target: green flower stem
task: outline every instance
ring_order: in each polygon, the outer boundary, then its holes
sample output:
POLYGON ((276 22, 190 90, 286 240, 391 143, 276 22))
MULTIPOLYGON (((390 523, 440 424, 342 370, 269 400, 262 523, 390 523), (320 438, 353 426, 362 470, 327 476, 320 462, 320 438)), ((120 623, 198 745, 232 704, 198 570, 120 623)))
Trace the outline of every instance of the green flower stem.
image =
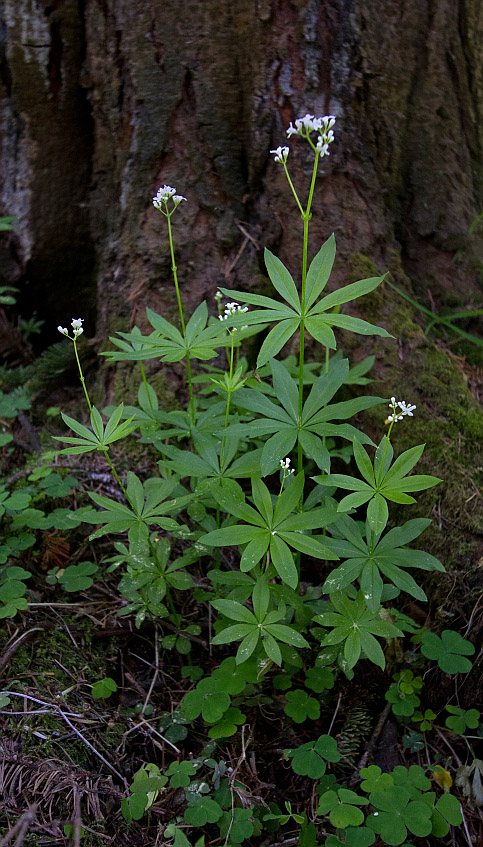
POLYGON ((297 194, 289 174, 288 169, 286 163, 283 163, 284 168, 286 177, 291 189, 297 204, 302 216, 304 215, 304 211, 297 194))
POLYGON ((142 379, 145 387, 149 405, 150 409, 153 410, 153 407, 149 390, 146 378, 144 367, 142 361, 139 361, 139 363, 141 371, 142 379))
MULTIPOLYGON (((234 332, 232 329, 231 334, 231 341, 229 365, 229 387, 227 392, 227 396, 225 418, 225 430, 227 429, 228 425, 232 388, 233 365, 234 349, 234 332)), ((226 445, 226 435, 224 435, 222 445, 222 450, 220 464, 220 470, 223 471, 223 464, 226 445)))
MULTIPOLYGON (((168 235, 169 239, 172 264, 172 269, 175 287, 180 319, 184 341, 186 342, 186 331, 177 275, 177 267, 175 261, 174 248, 171 223, 170 218, 172 213, 166 214, 168 225, 168 235)), ((186 361, 188 385, 189 390, 191 419, 193 426, 195 423, 195 409, 192 382, 190 356, 188 350, 186 353, 186 361)))
MULTIPOLYGON (((300 339, 299 358, 299 407, 298 411, 299 425, 301 425, 303 408, 303 386, 304 364, 305 328, 305 294, 307 271, 308 235, 308 227, 311 216, 311 208, 317 174, 317 170, 319 157, 319 153, 316 149, 315 154, 312 178, 306 210, 301 212, 303 221, 303 241, 301 303, 300 339)), ((301 444, 299 440, 298 445, 298 473, 302 472, 303 468, 303 452, 301 444)))
MULTIPOLYGON (((77 339, 78 338, 74 337, 73 341, 76 360, 80 376, 80 378, 91 416, 92 416, 92 406, 88 392, 86 387, 83 373, 77 350, 77 339)), ((98 438, 101 440, 101 437, 96 424, 94 420, 94 426, 95 426, 98 438)))
MULTIPOLYGON (((76 360, 82 385, 89 409, 92 422, 99 440, 102 441, 101 433, 100 433, 94 416, 93 415, 93 409, 85 383, 85 379, 83 373, 77 350, 77 339, 75 336, 73 341, 76 360)), ((115 468, 106 449, 101 449, 110 467, 111 471, 127 501, 133 510, 135 510, 131 502, 115 468)))
POLYGON ((280 488, 275 507, 272 522, 272 528, 275 523, 276 518, 279 506, 280 499, 284 488, 284 485, 287 474, 286 468, 283 468, 283 475, 280 488))
MULTIPOLYGON (((394 422, 394 417, 390 424, 388 432, 386 436, 386 440, 383 455, 379 476, 377 482, 378 487, 381 481, 384 470, 384 464, 386 456, 388 445, 390 441, 390 436, 394 422)), ((395 414, 395 411, 392 413, 395 414)))

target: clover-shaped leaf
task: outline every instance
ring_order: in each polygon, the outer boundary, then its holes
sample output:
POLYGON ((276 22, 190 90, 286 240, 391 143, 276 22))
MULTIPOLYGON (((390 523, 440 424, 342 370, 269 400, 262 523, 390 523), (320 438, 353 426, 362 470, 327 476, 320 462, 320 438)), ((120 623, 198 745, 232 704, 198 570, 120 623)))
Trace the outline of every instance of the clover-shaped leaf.
POLYGON ((329 815, 330 822, 337 828, 344 828, 348 826, 358 827, 364 820, 364 814, 357 806, 367 805, 369 801, 365 798, 348 789, 340 788, 336 791, 329 791, 322 795, 319 802, 318 810, 318 814, 325 815, 329 815))
POLYGON ((252 809, 244 809, 236 806, 232 810, 223 812, 223 815, 218 824, 222 839, 226 839, 229 832, 229 838, 231 844, 240 844, 254 834, 253 813, 252 809))
POLYGON ((171 763, 166 772, 166 776, 170 777, 170 786, 174 788, 186 787, 190 785, 191 780, 190 777, 196 773, 196 766, 190 761, 184 760, 180 762, 175 761, 171 763))
POLYGON ((346 844, 349 847, 371 847, 375 840, 375 835, 373 831, 364 826, 353 827, 351 826, 346 828, 345 832, 346 840, 346 844))
POLYGON ((113 679, 109 677, 105 677, 94 684, 92 688, 92 696, 96 699, 106 699, 110 696, 117 691, 117 684, 113 679))
POLYGON ((246 715, 241 712, 238 708, 230 707, 224 714, 220 722, 211 727, 208 733, 209 737, 215 739, 229 737, 235 734, 238 728, 238 726, 244 723, 246 719, 246 715))
POLYGON ((463 735, 467 728, 476 729, 478 726, 480 718, 480 712, 475 709, 464 710, 463 708, 447 705, 445 710, 450 713, 450 717, 447 717, 444 724, 455 733, 458 734, 463 735))
POLYGON ((437 800, 433 813, 433 828, 432 832, 438 837, 443 837, 448 834, 449 828, 448 824, 455 826, 460 825, 463 821, 460 802, 453 794, 445 793, 437 800))
POLYGON ((361 789, 369 793, 376 790, 384 790, 394 784, 394 780, 391 774, 382 772, 380 767, 371 764, 369 767, 362 768, 359 773, 363 780, 360 785, 361 789))
POLYGON ((475 648, 473 644, 465 639, 457 632, 450 630, 445 630, 441 633, 441 637, 432 632, 425 630, 422 635, 421 651, 426 658, 437 660, 439 666, 441 670, 448 674, 467 673, 471 670, 472 664, 466 657, 474 654, 475 648))
POLYGON ((431 787, 431 782, 425 774, 423 768, 418 765, 411 765, 409 768, 399 765, 393 769, 392 774, 395 785, 404 787, 409 793, 411 798, 415 799, 420 796, 420 792, 427 790, 431 787))
POLYGON ((376 791, 370 794, 369 799, 375 810, 366 820, 366 825, 382 836, 383 841, 392 847, 402 844, 406 840, 408 830, 417 836, 424 837, 432 831, 432 809, 423 801, 411 801, 409 792, 401 786, 396 785, 383 791, 376 791))
POLYGON ((286 695, 287 703, 284 708, 285 714, 293 719, 297 723, 302 723, 308 718, 315 720, 320 717, 320 705, 318 701, 311 697, 304 690, 296 690, 292 691, 288 691, 286 695))
POLYGON ((203 826, 209 823, 215 823, 222 817, 223 811, 219 804, 207 796, 196 796, 189 804, 184 814, 183 820, 186 825, 191 826, 203 826))
POLYGON ((325 774, 326 766, 326 762, 338 762, 340 759, 340 755, 337 750, 337 745, 335 740, 327 735, 321 735, 316 741, 308 742, 297 748, 284 751, 284 757, 292 759, 292 768, 296 774, 309 776, 314 779, 318 779, 325 774))
POLYGON ((318 694, 325 690, 329 690, 333 688, 334 684, 334 675, 332 671, 327 668, 323 668, 316 666, 307 670, 306 673, 305 683, 306 687, 318 694))
POLYGON ((204 720, 209 723, 215 723, 220 721, 223 715, 230 706, 230 696, 221 687, 218 681, 211 677, 201 680, 193 690, 187 693, 182 702, 181 707, 183 713, 188 720, 193 720, 201 713, 204 720))
POLYGON ((69 566, 59 574, 57 574, 58 581, 67 592, 72 592, 84 590, 92 586, 93 582, 92 575, 98 571, 98 566, 88 561, 84 561, 76 565, 69 566))

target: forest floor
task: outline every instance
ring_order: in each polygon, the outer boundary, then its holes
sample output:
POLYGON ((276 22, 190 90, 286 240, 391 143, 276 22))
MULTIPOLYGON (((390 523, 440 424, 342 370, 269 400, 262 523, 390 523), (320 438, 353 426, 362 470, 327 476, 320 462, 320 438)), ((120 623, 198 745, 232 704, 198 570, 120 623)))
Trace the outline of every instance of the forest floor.
MULTIPOLYGON (((481 656, 477 653, 483 618, 481 594, 481 540, 467 531, 460 531, 461 544, 472 563, 446 577, 432 575, 427 579, 428 607, 412 600, 401 608, 409 619, 439 631, 444 624, 477 646, 472 671, 453 676, 425 663, 410 639, 394 639, 386 651, 385 688, 375 666, 363 660, 351 681, 340 672, 328 687, 311 686, 310 696, 321 706, 316 718, 288 719, 286 685, 280 675, 270 687, 249 680, 242 696, 233 695, 232 706, 243 716, 235 733, 211 739, 202 720, 188 721, 179 706, 202 672, 208 675, 231 650, 210 647, 209 585, 199 563, 191 569, 196 591, 176 593, 181 621, 178 628, 167 619, 145 619, 137 629, 133 615, 118 616, 126 602, 118 590, 119 576, 110 567, 116 538, 111 535, 90 543, 86 524, 69 529, 61 513, 48 529, 30 521, 35 543, 15 557, 15 563, 30 571, 26 608, 4 618, 0 636, 0 751, 0 847, 13 843, 27 847, 62 845, 165 845, 164 827, 182 818, 189 781, 175 780, 160 790, 144 817, 127 821, 121 811, 136 772, 149 762, 164 772, 174 762, 207 762, 203 777, 212 789, 229 782, 229 800, 221 807, 247 809, 248 828, 231 841, 286 847, 301 842, 295 822, 266 824, 258 839, 256 821, 290 801, 292 811, 316 821, 318 796, 313 779, 294 773, 284 752, 325 733, 336 739, 341 760, 328 768, 347 788, 357 790, 358 770, 372 764, 389 773, 398 765, 422 767, 437 794, 451 786, 464 806, 464 825, 442 840, 409 836, 411 844, 483 845, 481 722, 461 734, 446 726, 448 702, 465 711, 481 707, 481 656), (420 718, 414 719, 419 707, 397 716, 385 696, 394 675, 401 671, 403 654, 410 681, 423 674, 425 695, 420 718), (70 584, 60 579, 68 567, 87 562, 97 566, 95 580, 87 573, 70 584), (96 688, 96 682, 113 679, 115 691, 96 688), (423 727, 425 709, 431 712, 428 729, 423 727)), ((0 448, 1 475, 7 491, 30 489, 35 507, 47 515, 54 509, 73 509, 88 502, 87 491, 117 497, 105 461, 79 456, 40 462, 37 448, 50 449, 51 435, 59 429, 58 406, 72 413, 81 400, 68 363, 59 381, 38 391, 33 409, 16 410, 13 443, 0 448)), ((118 444, 112 451, 120 468, 148 475, 153 457, 144 445, 135 445, 128 453, 118 444)), ((229 838, 208 822, 201 828, 209 845, 223 845, 229 838)), ((320 582, 313 559, 307 563, 301 577, 305 585, 320 582)), ((482 373, 462 360, 467 380, 476 392, 482 373)), ((293 672, 292 685, 304 686, 303 667, 293 672)), ((187 545, 177 540, 177 553, 184 554, 187 545)), ((310 847, 312 835, 308 829, 305 844, 310 847)))

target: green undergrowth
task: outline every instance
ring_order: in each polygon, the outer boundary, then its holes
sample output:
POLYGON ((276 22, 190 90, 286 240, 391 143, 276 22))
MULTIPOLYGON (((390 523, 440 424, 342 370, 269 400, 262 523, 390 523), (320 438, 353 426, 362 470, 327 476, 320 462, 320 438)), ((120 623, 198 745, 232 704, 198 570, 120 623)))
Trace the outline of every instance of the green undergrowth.
MULTIPOLYGON (((63 414, 53 438, 64 445, 1 486, 0 617, 6 618, 6 673, 0 699, 6 742, 18 744, 18 759, 41 813, 78 847, 95 818, 115 844, 185 847, 298 844, 302 847, 397 847, 414 843, 427 847, 437 839, 464 839, 480 801, 478 744, 483 734, 481 715, 470 700, 478 674, 473 571, 478 515, 474 501, 474 441, 481 436, 481 420, 456 363, 424 336, 406 302, 397 303, 372 263, 359 253, 349 259, 349 281, 336 287, 329 282, 337 251, 332 234, 309 262, 309 222, 319 160, 327 154, 335 118, 306 116, 288 131, 308 141, 314 165, 306 206, 302 204, 288 172, 286 146, 271 152, 283 168, 303 223, 302 276, 297 285, 288 268, 266 248, 267 293, 221 289, 211 305, 203 301, 188 318, 179 285, 171 218, 186 199, 166 185, 152 201, 165 218, 178 313, 176 323, 148 308, 143 328, 119 329, 102 355, 114 365, 115 407, 104 398, 98 370, 94 406, 78 350, 84 343, 81 317, 58 329, 72 344, 87 408, 81 415, 63 414), (51 745, 62 788, 49 807, 39 791, 51 745), (379 735, 383 728, 394 735, 389 752, 379 735)), ((9 461, 15 456, 16 423, 31 410, 31 398, 2 394, 6 423, 0 446, 9 461)))

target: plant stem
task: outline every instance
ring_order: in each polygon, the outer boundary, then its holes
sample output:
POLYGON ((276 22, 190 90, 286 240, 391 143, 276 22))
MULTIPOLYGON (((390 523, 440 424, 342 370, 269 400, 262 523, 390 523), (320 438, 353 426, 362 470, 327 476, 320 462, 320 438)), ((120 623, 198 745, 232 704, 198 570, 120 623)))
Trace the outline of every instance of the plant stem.
MULTIPOLYGON (((77 350, 76 337, 74 337, 74 349, 81 382, 90 412, 92 424, 96 432, 98 439, 102 444, 102 436, 99 431, 95 417, 93 414, 93 409, 85 383, 85 379, 83 373, 77 350)), ((127 501, 131 507, 135 511, 131 502, 115 468, 108 454, 107 448, 100 448, 105 457, 110 467, 111 471, 127 501)))
MULTIPOLYGON (((298 411, 299 425, 301 427, 303 407, 303 386, 304 364, 305 324, 305 312, 307 265, 308 241, 308 227, 311 214, 311 206, 314 192, 319 155, 319 151, 315 151, 315 156, 311 183, 306 210, 301 212, 303 221, 303 245, 302 268, 301 305, 300 339, 299 360, 299 407, 298 411)), ((298 445, 298 473, 302 472, 303 468, 303 452, 301 444, 299 440, 298 445)))
MULTIPOLYGON (((87 389, 85 385, 85 381, 77 350, 77 340, 75 336, 73 341, 76 360, 79 372, 80 378, 89 409, 91 416, 92 414, 92 406, 89 395, 87 389)), ((97 426, 94 420, 94 424, 97 432, 98 437, 100 438, 100 434, 97 430, 97 426)))
POLYGON ((281 484, 274 511, 272 521, 272 530, 275 523, 276 518, 279 506, 280 499, 283 491, 285 480, 287 475, 286 468, 283 468, 283 474, 281 484))
MULTIPOLYGON (((229 387, 227 392, 227 396, 225 418, 225 430, 227 429, 228 425, 230 406, 232 390, 231 392, 233 369, 234 343, 234 331, 231 331, 231 341, 229 365, 229 387)), ((220 463, 220 470, 223 471, 223 465, 226 442, 226 435, 224 435, 222 445, 222 451, 220 463)))
POLYGON ((390 440, 390 436, 392 428, 394 423, 394 419, 390 423, 389 429, 387 433, 386 438, 383 455, 381 466, 377 482, 378 487, 381 481, 384 470, 384 466, 387 450, 390 440))
POLYGON ((153 410, 153 407, 149 390, 146 378, 144 367, 142 361, 139 361, 139 363, 141 371, 142 378, 145 388, 148 401, 150 409, 153 410))
POLYGON ((294 187, 287 168, 286 163, 284 163, 284 168, 286 177, 291 189, 297 204, 302 216, 304 215, 304 211, 294 187))
MULTIPOLYGON (((181 324, 184 341, 187 347, 186 331, 182 306, 177 275, 177 267, 175 261, 174 248, 171 223, 170 219, 171 215, 167 213, 169 243, 172 263, 172 269, 181 324)), ((186 360, 187 374, 190 402, 190 408, 192 425, 195 425, 195 409, 192 382, 190 356, 188 350, 186 350, 186 360)))

